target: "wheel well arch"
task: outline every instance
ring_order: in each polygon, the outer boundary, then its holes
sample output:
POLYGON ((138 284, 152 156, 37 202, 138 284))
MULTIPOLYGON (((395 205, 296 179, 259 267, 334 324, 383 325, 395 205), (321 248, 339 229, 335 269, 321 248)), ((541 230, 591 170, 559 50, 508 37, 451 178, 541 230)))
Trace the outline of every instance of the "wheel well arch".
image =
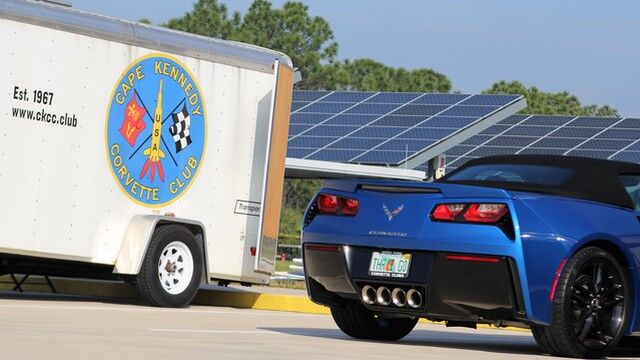
POLYGON ((574 253, 575 253, 587 247, 598 247, 612 254, 628 272, 628 268, 632 266, 631 265, 626 253, 622 249, 619 245, 614 242, 610 240, 600 239, 591 240, 579 246, 574 253))
MULTIPOLYGON (((203 241, 205 237, 205 232, 204 228, 202 224, 192 223, 183 222, 179 220, 171 220, 163 218, 157 222, 156 226, 154 230, 158 228, 163 226, 174 225, 179 225, 184 227, 190 231, 194 236, 198 237, 203 241)), ((204 248, 204 242, 202 244, 204 248)))
POLYGON ((205 277, 208 271, 206 258, 208 257, 206 242, 206 233, 204 225, 199 222, 187 219, 156 215, 137 215, 131 219, 125 232, 124 239, 114 265, 113 273, 127 275, 136 275, 139 271, 154 232, 160 227, 172 225, 179 225, 184 227, 188 230, 195 236, 198 243, 201 244, 203 257, 203 271, 205 277))

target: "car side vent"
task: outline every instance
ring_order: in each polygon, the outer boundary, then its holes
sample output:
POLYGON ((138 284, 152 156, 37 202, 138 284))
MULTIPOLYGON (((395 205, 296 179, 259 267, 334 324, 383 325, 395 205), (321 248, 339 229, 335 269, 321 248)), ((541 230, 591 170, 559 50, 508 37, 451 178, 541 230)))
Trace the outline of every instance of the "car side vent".
POLYGON ((514 240, 515 238, 515 230, 512 218, 511 218, 510 214, 508 214, 496 224, 504 233, 510 240, 514 240))
POLYGON ((314 198, 314 200, 309 207, 303 222, 303 227, 307 226, 311 223, 318 213, 317 203, 314 198))
POLYGON ((364 184, 359 186, 360 189, 364 190, 380 192, 391 193, 421 194, 436 193, 441 193, 440 189, 434 188, 417 187, 407 186, 395 186, 373 185, 368 185, 364 184))

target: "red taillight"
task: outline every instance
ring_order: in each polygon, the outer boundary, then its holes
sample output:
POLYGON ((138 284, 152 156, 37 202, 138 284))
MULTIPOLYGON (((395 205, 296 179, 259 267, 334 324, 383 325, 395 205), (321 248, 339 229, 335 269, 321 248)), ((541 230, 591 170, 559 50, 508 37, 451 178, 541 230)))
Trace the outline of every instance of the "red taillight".
POLYGON ((338 215, 355 216, 359 209, 359 201, 356 199, 334 196, 336 195, 324 194, 320 194, 316 200, 318 211, 322 214, 338 215))
POLYGON ((345 215, 352 216, 357 214, 359 207, 359 201, 355 199, 347 198, 339 198, 339 202, 340 208, 343 214, 345 215))
POLYGON ((446 258, 448 260, 466 261, 470 262, 491 263, 499 263, 500 259, 499 258, 482 256, 459 255, 458 255, 447 255, 446 258))
POLYGON ((456 219, 464 209, 466 205, 464 204, 441 204, 437 205, 432 214, 433 219, 441 221, 452 221, 456 219))
POLYGON ((310 244, 306 244, 305 247, 306 250, 320 251, 323 252, 340 252, 340 246, 336 245, 328 245, 310 244))
POLYGON ((464 214, 464 218, 469 222, 488 223, 497 223, 508 211, 508 207, 504 204, 471 204, 464 214))
POLYGON ((333 195, 324 194, 320 194, 317 199, 317 204, 319 212, 323 214, 335 214, 338 209, 338 200, 337 196, 333 195))
POLYGON ((432 219, 438 221, 450 221, 479 223, 494 224, 501 220, 508 212, 508 208, 506 204, 486 203, 475 203, 467 204, 456 203, 452 204, 438 204, 434 209, 431 214, 432 219), (458 218, 462 213, 463 215, 461 219, 458 218))

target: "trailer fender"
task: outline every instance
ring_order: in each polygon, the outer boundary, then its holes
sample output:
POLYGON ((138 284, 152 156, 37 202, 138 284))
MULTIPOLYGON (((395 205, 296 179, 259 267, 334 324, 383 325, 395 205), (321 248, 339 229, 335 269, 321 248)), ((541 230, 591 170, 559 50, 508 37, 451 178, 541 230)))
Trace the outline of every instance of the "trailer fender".
MULTIPOLYGON (((183 225, 191 231, 201 245, 206 258, 205 234, 203 224, 197 221, 187 219, 155 215, 136 215, 130 221, 125 234, 123 243, 120 249, 113 271, 114 274, 138 275, 150 241, 154 232, 157 227, 169 224, 176 224, 183 225)), ((205 267, 206 267, 206 259, 202 259, 205 267)))

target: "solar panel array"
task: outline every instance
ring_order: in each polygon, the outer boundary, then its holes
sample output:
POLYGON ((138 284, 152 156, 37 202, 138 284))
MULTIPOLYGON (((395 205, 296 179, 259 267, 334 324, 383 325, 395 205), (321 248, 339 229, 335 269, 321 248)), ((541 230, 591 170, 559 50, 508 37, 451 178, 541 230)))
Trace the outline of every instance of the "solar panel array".
POLYGON ((287 156, 293 158, 381 165, 400 165, 409 158, 445 140, 461 130, 505 109, 510 105, 523 98, 518 95, 477 95, 455 94, 416 93, 306 91, 294 91, 287 156))
MULTIPOLYGON (((640 119, 636 118, 558 116, 538 115, 522 115, 518 114, 509 117, 447 151, 447 171, 453 170, 471 159, 493 155, 524 154, 548 154, 578 156, 636 162, 640 163, 640 119)), ((426 168, 426 163, 418 168, 426 168)))

